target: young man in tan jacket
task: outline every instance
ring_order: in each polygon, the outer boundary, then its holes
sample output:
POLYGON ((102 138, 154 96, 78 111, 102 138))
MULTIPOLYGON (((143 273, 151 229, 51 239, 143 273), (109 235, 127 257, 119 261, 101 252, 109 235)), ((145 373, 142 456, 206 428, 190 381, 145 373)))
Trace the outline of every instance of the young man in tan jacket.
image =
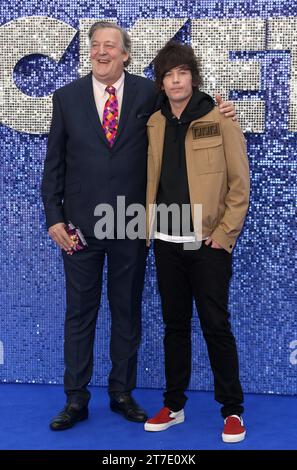
POLYGON ((223 405, 221 411, 224 421, 222 436, 224 442, 238 442, 244 439, 246 433, 241 415, 243 411, 243 396, 240 380, 236 345, 229 320, 228 303, 229 284, 232 273, 232 252, 243 225, 249 202, 249 172, 245 140, 238 123, 221 116, 210 96, 200 91, 201 77, 198 62, 191 47, 170 41, 158 54, 154 62, 157 86, 164 92, 164 101, 160 110, 152 115, 147 124, 149 142, 147 201, 148 227, 148 245, 151 238, 155 238, 154 247, 158 282, 165 326, 165 359, 166 391, 164 395, 164 408, 145 423, 145 431, 161 431, 184 421, 185 392, 189 383, 191 371, 191 322, 193 297, 196 304, 204 337, 207 345, 210 362, 214 377, 215 399, 223 405), (184 216, 188 207, 189 223, 173 216, 165 219, 159 207, 172 208, 184 216), (200 220, 196 215, 201 207, 200 220))

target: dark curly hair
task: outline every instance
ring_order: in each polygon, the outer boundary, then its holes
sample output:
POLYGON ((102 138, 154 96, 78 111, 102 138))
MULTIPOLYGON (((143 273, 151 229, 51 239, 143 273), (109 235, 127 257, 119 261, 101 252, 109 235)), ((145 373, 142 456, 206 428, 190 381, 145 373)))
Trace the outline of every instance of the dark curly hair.
POLYGON ((162 91, 163 79, 166 73, 173 68, 178 67, 182 67, 191 71, 193 87, 198 88, 202 85, 202 80, 199 61, 195 54, 193 49, 191 46, 171 40, 159 51, 153 62, 155 74, 155 82, 159 91, 162 91))

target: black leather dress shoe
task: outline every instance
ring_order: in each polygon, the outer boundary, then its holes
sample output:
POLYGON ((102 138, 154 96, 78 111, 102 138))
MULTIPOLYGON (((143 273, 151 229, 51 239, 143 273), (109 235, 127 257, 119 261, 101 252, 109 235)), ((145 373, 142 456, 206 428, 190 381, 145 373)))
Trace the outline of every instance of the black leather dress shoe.
POLYGON ((110 392, 110 406, 111 410, 117 413, 121 414, 128 420, 136 422, 143 422, 147 421, 148 417, 144 410, 142 410, 132 397, 130 393, 124 392, 110 392))
POLYGON ((53 419, 50 423, 50 427, 52 431, 64 430, 73 427, 76 422, 82 421, 88 418, 88 407, 80 408, 75 407, 71 404, 67 404, 61 412, 55 417, 53 419))

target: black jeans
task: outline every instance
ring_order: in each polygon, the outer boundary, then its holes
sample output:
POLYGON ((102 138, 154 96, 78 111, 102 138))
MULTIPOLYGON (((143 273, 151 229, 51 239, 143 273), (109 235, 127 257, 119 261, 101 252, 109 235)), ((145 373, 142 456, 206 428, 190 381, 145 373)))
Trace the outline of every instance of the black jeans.
POLYGON ((242 414, 243 393, 239 379, 239 371, 236 345, 229 320, 228 303, 229 284, 232 274, 232 255, 223 249, 215 249, 208 246, 203 242, 201 248, 197 250, 184 250, 184 245, 155 239, 154 246, 158 283, 161 299, 165 329, 164 345, 165 351, 165 364, 166 388, 164 404, 173 411, 177 411, 183 408, 187 399, 185 392, 189 383, 191 372, 191 329, 192 303, 194 297, 199 316, 201 327, 207 346, 211 366, 214 377, 215 398, 222 406, 221 411, 223 418, 232 414, 242 414))

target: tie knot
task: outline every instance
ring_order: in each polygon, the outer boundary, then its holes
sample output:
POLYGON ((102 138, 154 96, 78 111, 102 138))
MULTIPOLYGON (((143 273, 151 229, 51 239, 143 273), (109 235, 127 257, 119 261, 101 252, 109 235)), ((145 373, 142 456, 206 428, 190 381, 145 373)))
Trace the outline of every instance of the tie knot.
POLYGON ((116 90, 115 89, 113 86, 107 86, 105 90, 107 90, 105 91, 111 95, 115 95, 116 90))

